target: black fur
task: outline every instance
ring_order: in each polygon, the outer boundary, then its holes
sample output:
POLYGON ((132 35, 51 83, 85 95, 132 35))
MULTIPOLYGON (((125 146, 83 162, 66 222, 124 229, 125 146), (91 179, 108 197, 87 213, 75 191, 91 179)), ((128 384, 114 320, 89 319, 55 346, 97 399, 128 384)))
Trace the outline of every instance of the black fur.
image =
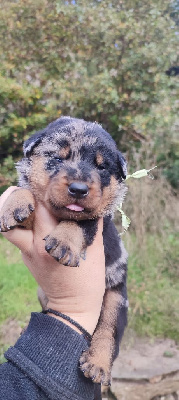
POLYGON ((86 244, 86 246, 87 246, 91 245, 97 232, 98 224, 98 220, 96 219, 92 220, 88 220, 77 222, 78 225, 82 228, 86 244))

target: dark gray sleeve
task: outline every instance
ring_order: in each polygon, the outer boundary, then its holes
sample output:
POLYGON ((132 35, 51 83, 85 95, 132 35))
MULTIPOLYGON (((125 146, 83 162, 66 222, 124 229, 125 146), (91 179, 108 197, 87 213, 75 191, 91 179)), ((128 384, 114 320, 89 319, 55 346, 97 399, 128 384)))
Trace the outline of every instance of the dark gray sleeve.
POLYGON ((0 388, 1 398, 11 400, 40 400, 44 399, 57 400, 94 400, 94 383, 89 379, 85 378, 79 367, 79 359, 82 351, 87 349, 88 345, 87 341, 84 337, 62 322, 50 316, 39 313, 32 313, 31 319, 27 329, 21 336, 16 343, 14 347, 10 347, 5 354, 7 362, 0 367, 0 388))

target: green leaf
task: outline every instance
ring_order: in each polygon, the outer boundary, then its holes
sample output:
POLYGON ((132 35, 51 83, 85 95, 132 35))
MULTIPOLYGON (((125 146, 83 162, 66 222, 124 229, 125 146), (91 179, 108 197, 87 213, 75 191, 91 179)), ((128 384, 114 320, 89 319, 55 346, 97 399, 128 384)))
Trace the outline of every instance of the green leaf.
POLYGON ((117 210, 121 213, 122 219, 122 226, 124 229, 125 230, 121 233, 125 233, 129 227, 131 222, 129 218, 130 217, 127 217, 122 209, 122 203, 121 205, 117 207, 117 210))
POLYGON ((130 178, 133 178, 138 179, 143 177, 148 176, 153 179, 153 177, 150 173, 150 171, 154 169, 155 168, 157 168, 157 166, 154 167, 148 170, 144 169, 137 171, 130 175, 127 175, 126 180, 130 178))

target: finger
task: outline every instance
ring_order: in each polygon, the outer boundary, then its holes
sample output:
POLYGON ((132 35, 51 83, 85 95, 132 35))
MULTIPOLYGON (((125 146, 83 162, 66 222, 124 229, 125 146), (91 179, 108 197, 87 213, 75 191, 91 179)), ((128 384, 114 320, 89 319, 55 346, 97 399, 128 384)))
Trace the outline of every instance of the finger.
POLYGON ((59 223, 41 203, 38 203, 36 206, 35 212, 34 225, 34 233, 35 237, 42 239, 50 233, 58 224, 59 223))
POLYGON ((26 253, 30 253, 32 248, 33 240, 33 233, 31 230, 27 230, 20 228, 17 227, 7 232, 3 232, 2 234, 6 239, 17 247, 23 252, 26 253))
MULTIPOLYGON (((1 232, 4 237, 9 241, 19 248, 22 251, 26 251, 27 253, 31 247, 33 239, 33 235, 31 231, 29 230, 25 230, 21 228, 15 228, 12 230, 7 231, 9 232, 1 232)), ((10 186, 0 197, 0 212, 2 208, 6 201, 13 191, 20 189, 19 187, 15 186, 10 186)))
POLYGON ((19 189, 21 189, 15 186, 12 186, 8 188, 0 197, 0 212, 5 202, 11 193, 15 190, 19 189))

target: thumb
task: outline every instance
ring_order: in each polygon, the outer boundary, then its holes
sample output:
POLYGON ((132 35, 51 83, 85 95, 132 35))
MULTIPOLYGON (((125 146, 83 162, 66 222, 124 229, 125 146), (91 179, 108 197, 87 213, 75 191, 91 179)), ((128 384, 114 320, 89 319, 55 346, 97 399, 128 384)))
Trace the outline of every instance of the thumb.
POLYGON ((34 232, 34 236, 37 238, 42 239, 50 233, 58 224, 58 222, 49 212, 42 204, 43 203, 37 203, 35 209, 35 214, 33 228, 34 232))
MULTIPOLYGON (((33 235, 32 231, 23 229, 21 228, 16 228, 12 230, 10 230, 7 232, 1 232, 4 237, 9 241, 12 243, 22 251, 26 251, 31 247, 33 240, 33 235)), ((13 192, 13 191, 22 189, 16 186, 10 186, 0 197, 0 214, 3 207, 3 206, 8 198, 13 192)))

